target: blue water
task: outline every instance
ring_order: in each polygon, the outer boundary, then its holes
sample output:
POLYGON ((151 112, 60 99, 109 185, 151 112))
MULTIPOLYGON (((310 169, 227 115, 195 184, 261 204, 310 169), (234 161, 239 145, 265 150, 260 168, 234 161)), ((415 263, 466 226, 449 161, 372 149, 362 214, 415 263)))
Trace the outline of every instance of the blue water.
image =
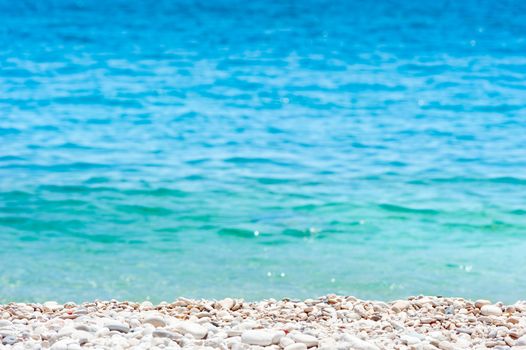
POLYGON ((520 1, 206 1, 0 1, 0 301, 87 300, 97 298, 172 300, 178 296, 221 298, 228 295, 253 299, 273 297, 311 297, 330 292, 389 300, 419 293, 513 301, 526 296, 526 2, 520 1))

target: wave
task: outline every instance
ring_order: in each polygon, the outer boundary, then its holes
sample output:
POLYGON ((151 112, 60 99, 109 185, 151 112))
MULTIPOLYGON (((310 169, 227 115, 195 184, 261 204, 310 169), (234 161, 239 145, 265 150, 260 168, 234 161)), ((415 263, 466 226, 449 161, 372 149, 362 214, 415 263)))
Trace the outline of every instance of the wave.
POLYGON ((254 157, 230 157, 232 158, 228 158, 224 159, 224 162, 238 164, 268 164, 289 167, 287 166, 292 166, 293 164, 286 162, 277 161, 273 159, 268 158, 254 157))
POLYGON ((152 216, 167 216, 173 214, 173 210, 163 207, 156 207, 141 205, 119 205, 115 208, 120 211, 125 212, 128 214, 136 214, 152 216))
POLYGON ((479 182, 484 183, 510 184, 517 185, 526 185, 526 179, 508 176, 502 177, 484 178, 462 177, 436 178, 427 179, 415 180, 408 181, 409 184, 416 184, 423 185, 421 184, 440 183, 475 183, 479 182))
POLYGON ((225 228, 218 231, 219 235, 224 236, 228 236, 242 238, 255 238, 257 237, 254 231, 252 230, 236 228, 225 228))
POLYGON ((426 209, 412 208, 404 206, 391 204, 381 204, 378 206, 382 209, 393 212, 404 213, 420 214, 427 215, 436 215, 440 213, 440 211, 432 209, 426 209))
POLYGON ((71 185, 42 185, 38 187, 38 191, 45 191, 57 193, 75 193, 84 194, 104 192, 110 192, 125 195, 155 197, 174 197, 179 198, 189 196, 188 192, 176 189, 165 188, 143 189, 122 189, 104 186, 93 186, 71 185))

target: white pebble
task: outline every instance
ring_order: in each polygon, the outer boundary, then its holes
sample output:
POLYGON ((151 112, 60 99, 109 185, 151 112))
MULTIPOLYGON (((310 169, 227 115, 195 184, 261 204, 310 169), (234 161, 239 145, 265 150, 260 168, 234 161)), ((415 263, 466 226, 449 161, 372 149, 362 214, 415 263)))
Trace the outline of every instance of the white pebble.
POLYGON ((347 334, 343 334, 345 335, 341 338, 345 341, 349 343, 354 350, 380 350, 377 346, 373 344, 363 340, 355 336, 354 336, 347 334))
POLYGON ((517 339, 516 343, 513 345, 518 346, 526 346, 526 335, 525 335, 521 336, 521 337, 517 339))
POLYGON ((284 350, 305 350, 307 349, 307 345, 303 343, 293 343, 295 344, 291 344, 285 347, 284 350))
POLYGON ((116 322, 109 322, 103 325, 111 331, 116 331, 124 333, 128 333, 130 330, 130 328, 126 325, 124 323, 116 322))
POLYGON ((293 339, 291 337, 287 336, 280 338, 279 345, 284 348, 285 348, 290 345, 295 343, 293 339))
POLYGON ((291 333, 291 338, 297 343, 302 343, 309 347, 317 346, 318 344, 318 340, 316 337, 309 335, 301 333, 291 333))
POLYGON ((417 338, 409 335, 404 334, 400 336, 400 339, 407 345, 412 345, 420 343, 420 339, 417 338))
POLYGON ((157 328, 158 327, 165 327, 166 325, 166 323, 163 317, 159 315, 151 315, 153 316, 146 317, 143 322, 144 323, 148 323, 152 325, 157 328))
POLYGON ((206 328, 196 323, 188 321, 183 321, 185 322, 182 322, 177 325, 177 329, 184 333, 185 334, 191 334, 194 338, 198 339, 202 339, 203 338, 207 335, 208 331, 206 328))
POLYGON ((481 311, 482 315, 489 316, 501 316, 502 314, 502 309, 499 307, 495 305, 484 305, 481 307, 481 311))
POLYGON ((392 309, 396 312, 400 312, 406 310, 411 305, 409 301, 405 300, 398 300, 400 301, 396 301, 392 306, 392 309))
POLYGON ((11 326, 12 324, 12 322, 8 320, 0 320, 0 328, 7 327, 11 326))
POLYGON ((226 310, 231 310, 235 303, 233 299, 229 298, 226 298, 218 302, 221 307, 226 310))
POLYGON ((70 339, 66 339, 58 341, 51 346, 50 350, 74 350, 81 349, 80 345, 75 341, 70 339))
POLYGON ((264 346, 271 345, 273 342, 275 334, 272 332, 264 330, 247 330, 242 333, 241 338, 242 342, 247 344, 254 345, 260 345, 264 346))

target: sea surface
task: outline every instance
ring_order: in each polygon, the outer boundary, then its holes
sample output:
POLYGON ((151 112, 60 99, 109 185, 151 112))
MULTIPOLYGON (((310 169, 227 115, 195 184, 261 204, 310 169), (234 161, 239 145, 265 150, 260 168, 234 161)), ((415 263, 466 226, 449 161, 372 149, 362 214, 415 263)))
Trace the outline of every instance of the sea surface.
POLYGON ((385 300, 423 294, 486 298, 510 302, 526 298, 526 1, 295 1, 159 1, 20 1, 0 0, 0 302, 21 301, 115 299, 170 301, 179 296, 203 298, 241 297, 246 299, 314 297, 328 292, 385 300))

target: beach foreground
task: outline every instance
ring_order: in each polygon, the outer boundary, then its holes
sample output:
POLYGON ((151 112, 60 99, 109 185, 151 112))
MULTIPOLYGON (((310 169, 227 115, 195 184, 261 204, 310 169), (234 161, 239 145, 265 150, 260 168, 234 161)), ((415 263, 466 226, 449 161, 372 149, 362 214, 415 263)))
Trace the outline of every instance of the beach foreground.
POLYGON ((12 303, 0 306, 0 336, 2 349, 32 349, 49 348, 57 350, 89 348, 104 349, 180 349, 284 349, 288 350, 315 349, 361 349, 365 350, 384 349, 526 349, 526 301, 521 301, 512 305, 494 304, 486 300, 470 301, 459 298, 427 297, 423 296, 389 302, 359 300, 353 297, 329 295, 320 298, 301 301, 271 299, 258 302, 248 302, 229 298, 217 301, 180 298, 172 303, 163 302, 156 306, 147 301, 142 303, 109 301, 98 301, 80 304, 47 302, 43 304, 12 303))

